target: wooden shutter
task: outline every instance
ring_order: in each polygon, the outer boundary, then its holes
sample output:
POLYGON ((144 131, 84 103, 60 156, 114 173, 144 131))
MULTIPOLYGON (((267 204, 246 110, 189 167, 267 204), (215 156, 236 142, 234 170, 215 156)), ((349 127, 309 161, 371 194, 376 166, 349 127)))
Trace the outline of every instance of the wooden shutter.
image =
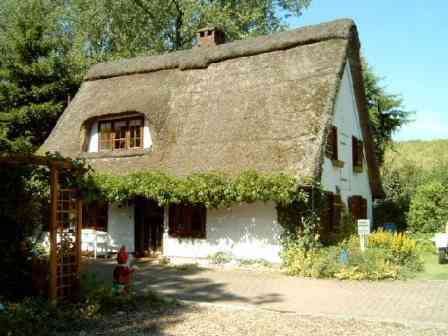
POLYGON ((203 206, 199 205, 191 208, 192 209, 191 216, 191 232, 193 237, 200 238, 205 238, 205 234, 206 212, 206 208, 203 206))
POLYGON ((169 207, 169 235, 173 237, 177 236, 176 235, 176 228, 177 214, 178 212, 175 204, 171 204, 169 207))
POLYGON ((351 204, 350 208, 352 216, 354 221, 356 221, 359 219, 367 219, 367 199, 363 198, 362 196, 356 195, 351 197, 351 204))
POLYGON ((363 164, 363 147, 364 149, 363 141, 359 140, 357 140, 357 157, 358 161, 357 162, 357 166, 361 168, 362 170, 363 164))
POLYGON ((360 211, 361 219, 367 219, 367 199, 361 197, 360 202, 360 211))
POLYGON ((363 141, 360 140, 353 136, 352 139, 352 151, 353 163, 353 167, 359 170, 363 168, 363 141))
POLYGON ((193 238, 205 238, 206 209, 204 206, 194 206, 183 204, 172 204, 169 208, 169 232, 170 236, 174 237, 193 238))
POLYGON ((352 136, 352 157, 353 167, 355 168, 357 165, 358 158, 357 157, 358 152, 357 148, 358 144, 358 139, 356 137, 352 136))
POLYGON ((333 125, 330 129, 327 139, 326 148, 326 156, 332 160, 337 160, 338 158, 338 142, 337 127, 333 125))

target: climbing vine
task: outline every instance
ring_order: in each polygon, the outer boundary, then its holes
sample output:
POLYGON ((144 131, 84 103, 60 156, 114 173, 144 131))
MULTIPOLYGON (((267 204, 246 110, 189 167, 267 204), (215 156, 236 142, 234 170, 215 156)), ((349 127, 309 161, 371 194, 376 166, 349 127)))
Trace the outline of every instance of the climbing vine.
POLYGON ((300 189, 304 182, 295 177, 284 173, 272 174, 264 174, 251 170, 242 173, 238 176, 233 178, 222 173, 199 173, 184 177, 175 177, 162 172, 142 172, 121 176, 94 173, 87 176, 84 180, 82 188, 87 200, 100 199, 112 202, 122 203, 139 196, 152 199, 163 205, 174 203, 204 204, 207 208, 215 208, 226 207, 236 203, 262 201, 272 201, 285 206, 294 202, 307 200, 307 194, 300 189))

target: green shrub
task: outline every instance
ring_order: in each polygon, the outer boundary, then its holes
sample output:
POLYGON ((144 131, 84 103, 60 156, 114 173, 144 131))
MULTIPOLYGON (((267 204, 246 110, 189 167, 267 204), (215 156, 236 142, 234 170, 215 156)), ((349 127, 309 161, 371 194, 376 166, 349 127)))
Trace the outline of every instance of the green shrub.
POLYGON ((409 235, 416 241, 417 246, 417 250, 421 253, 429 253, 436 254, 436 252, 435 243, 431 240, 434 236, 434 234, 432 233, 413 233, 409 235))
POLYGON ((405 278, 409 277, 421 270, 423 264, 418 252, 415 241, 403 234, 393 234, 381 231, 372 235, 368 247, 363 253, 360 248, 359 238, 354 235, 340 243, 332 246, 313 249, 306 251, 299 242, 290 242, 284 251, 283 256, 284 264, 289 274, 319 278, 332 278, 358 280, 368 279, 373 280, 405 278))
POLYGON ((208 256, 208 259, 214 264, 220 265, 221 264, 229 263, 233 258, 233 257, 230 253, 221 251, 220 251, 208 256))
POLYGON ((411 201, 408 217, 408 226, 413 232, 430 233, 440 232, 445 230, 445 224, 448 220, 448 186, 444 183, 438 180, 432 180, 418 187, 414 196, 411 201))
POLYGON ((408 235, 403 233, 393 233, 381 230, 380 230, 369 235, 368 241, 369 247, 376 248, 381 248, 390 253, 389 259, 395 264, 408 267, 415 268, 414 271, 421 271, 423 263, 420 259, 419 252, 417 246, 417 242, 408 235))
POLYGON ((10 335, 25 336, 31 335, 38 336, 49 335, 49 328, 51 320, 55 313, 54 309, 47 301, 38 299, 31 299, 27 298, 18 303, 5 304, 6 311, 0 313, 0 335, 10 335))

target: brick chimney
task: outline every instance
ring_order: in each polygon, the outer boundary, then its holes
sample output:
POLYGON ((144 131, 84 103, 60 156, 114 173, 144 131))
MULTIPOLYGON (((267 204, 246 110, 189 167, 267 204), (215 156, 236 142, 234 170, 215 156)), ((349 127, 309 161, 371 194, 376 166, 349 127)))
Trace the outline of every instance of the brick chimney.
POLYGON ((225 43, 225 36, 224 32, 220 29, 216 27, 207 27, 202 29, 198 30, 197 35, 197 47, 209 47, 214 46, 225 43))

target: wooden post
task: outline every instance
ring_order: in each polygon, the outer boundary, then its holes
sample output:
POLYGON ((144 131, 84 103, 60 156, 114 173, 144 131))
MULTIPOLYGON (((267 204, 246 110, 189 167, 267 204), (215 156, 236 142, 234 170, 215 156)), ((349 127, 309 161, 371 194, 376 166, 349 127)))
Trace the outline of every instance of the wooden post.
POLYGON ((76 231, 76 275, 77 273, 76 286, 78 293, 76 294, 79 294, 80 282, 80 274, 81 252, 81 248, 82 240, 81 242, 82 236, 81 238, 83 223, 83 202, 78 192, 77 198, 78 196, 77 205, 78 209, 78 213, 77 215, 78 217, 76 231))
POLYGON ((53 301, 57 299, 57 211, 59 192, 59 171, 54 165, 50 165, 50 173, 51 177, 50 181, 51 193, 51 209, 50 234, 50 278, 49 291, 50 299, 53 301))

